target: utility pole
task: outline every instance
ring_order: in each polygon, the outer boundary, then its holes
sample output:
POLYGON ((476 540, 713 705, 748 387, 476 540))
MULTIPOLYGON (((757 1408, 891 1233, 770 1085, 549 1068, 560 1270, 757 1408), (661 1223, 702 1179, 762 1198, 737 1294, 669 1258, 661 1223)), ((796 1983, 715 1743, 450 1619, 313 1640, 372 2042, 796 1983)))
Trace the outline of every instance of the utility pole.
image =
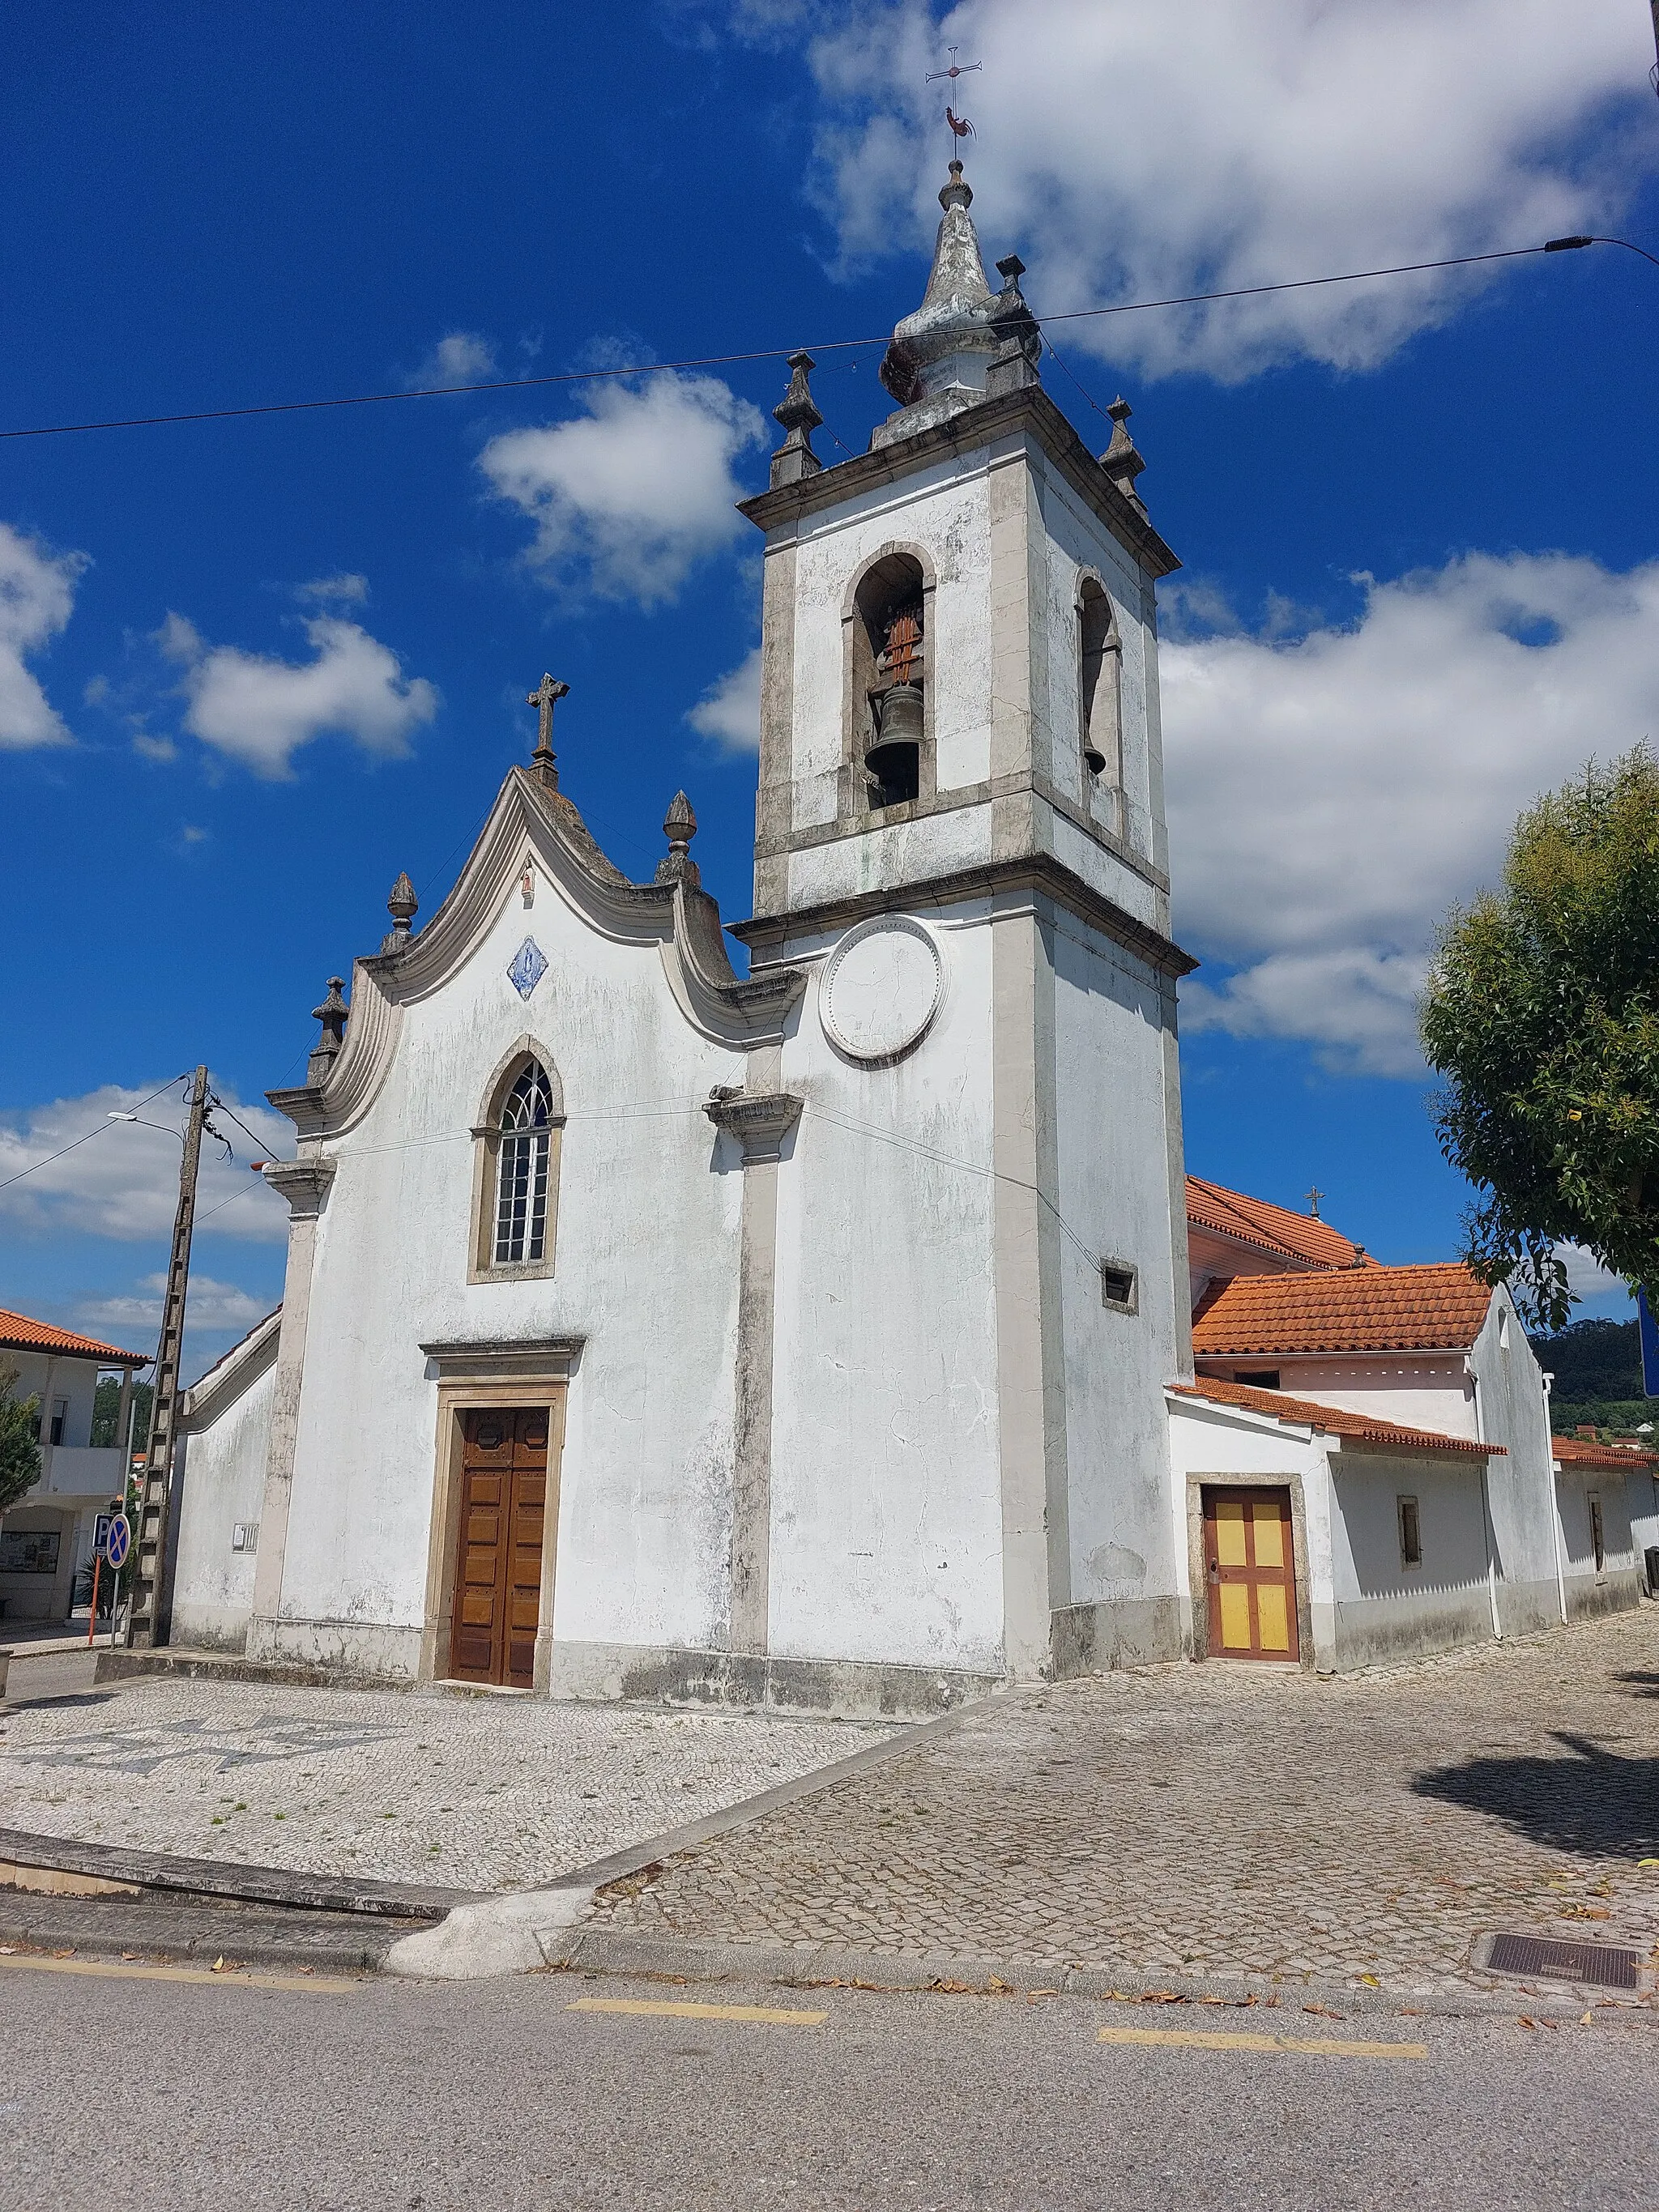
POLYGON ((208 1108, 208 1069, 202 1064, 194 1072, 180 1171, 179 1191, 166 1289, 133 1548, 133 1577, 125 1642, 133 1649, 151 1649, 165 1642, 168 1624, 161 1615, 180 1359, 201 1140, 208 1108))

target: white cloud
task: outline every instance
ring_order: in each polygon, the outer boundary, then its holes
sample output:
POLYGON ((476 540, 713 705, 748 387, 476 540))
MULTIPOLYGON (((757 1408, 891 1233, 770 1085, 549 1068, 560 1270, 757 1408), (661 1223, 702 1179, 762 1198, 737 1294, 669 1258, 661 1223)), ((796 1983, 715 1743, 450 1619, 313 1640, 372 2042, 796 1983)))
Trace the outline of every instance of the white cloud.
MULTIPOLYGON (((272 1310, 270 1302, 192 1270, 189 1279, 186 1304, 187 1328, 192 1340, 198 1330, 247 1330, 272 1310)), ((138 1332, 159 1330, 167 1277, 164 1270, 142 1278, 137 1292, 84 1300, 76 1307, 77 1317, 84 1328, 138 1332)))
MULTIPOLYGON (((1647 83, 1652 36, 1637 0, 965 0, 935 26, 926 5, 863 3, 852 11, 821 9, 810 58, 825 109, 818 136, 817 189, 849 261, 923 246, 938 218, 945 94, 977 125, 966 156, 988 246, 1018 248, 1032 267, 1024 289, 1040 312, 1224 289, 1534 243, 1563 232, 1605 230, 1656 161, 1647 83), (957 88, 924 82, 949 40, 984 67, 957 88)), ((1229 380, 1299 355, 1350 368, 1368 366, 1452 311, 1491 271, 1450 272, 1054 326, 1053 337, 1154 374, 1194 368, 1229 380)), ((740 8, 729 26, 740 37, 751 28, 740 8)), ((772 33, 789 13, 761 9, 772 33)))
POLYGON ((464 385, 495 377, 498 367, 495 343, 483 333, 459 331, 444 335, 406 380, 407 387, 416 390, 464 385))
POLYGON ((367 578, 360 573, 341 572, 330 576, 315 579, 294 587, 294 598, 301 603, 324 605, 366 604, 369 595, 367 578))
POLYGON ((1565 1263, 1572 1295, 1577 1301, 1590 1300, 1622 1293, 1628 1299, 1631 1295, 1624 1279, 1607 1269, 1586 1248, 1572 1243, 1559 1243, 1554 1248, 1555 1255, 1565 1263))
POLYGON ((25 663, 66 627, 72 611, 76 585, 89 558, 78 551, 54 555, 40 541, 0 522, 0 747, 27 748, 70 742, 70 732, 25 663))
POLYGON ((1583 557, 1474 555, 1387 583, 1364 579, 1365 607, 1352 628, 1316 628, 1296 643, 1240 634, 1164 645, 1161 664, 1176 930, 1195 951, 1243 971, 1222 986, 1188 985, 1188 1025, 1314 1039, 1334 1065, 1395 1074, 1418 1069, 1412 1006, 1433 928, 1452 903, 1498 880, 1515 816, 1540 793, 1561 783, 1594 754, 1605 759, 1659 732, 1659 562, 1620 575, 1583 557))
POLYGON ((712 684, 686 717, 694 727, 727 752, 737 754, 757 752, 760 739, 761 650, 757 646, 735 667, 712 684))
POLYGON ((478 463, 497 495, 518 507, 538 527, 531 559, 553 580, 585 568, 599 593, 648 606, 673 599, 696 562, 729 544, 745 527, 732 506, 743 492, 732 468, 741 453, 765 441, 762 415, 717 379, 661 373, 637 384, 606 383, 585 396, 587 414, 556 423, 503 434, 485 447, 478 463))
MULTIPOLYGON (((182 1085, 150 1097, 155 1084, 128 1086, 109 1084, 82 1095, 0 1115, 0 1184, 21 1175, 0 1191, 0 1217, 13 1235, 90 1234, 129 1241, 170 1238, 178 1196, 180 1144, 171 1132, 183 1128, 182 1085), (137 1112, 144 1118, 140 1123, 112 1122, 111 1113, 137 1112)), ((291 1157, 295 1134, 289 1122, 262 1104, 246 1103, 221 1085, 218 1093, 260 1139, 258 1153, 245 1133, 221 1116, 236 1156, 226 1163, 217 1144, 204 1141, 198 1181, 197 1230, 217 1235, 278 1243, 286 1237, 289 1208, 248 1168, 251 1157, 291 1157)))
POLYGON ((434 718, 440 701, 436 688, 422 678, 404 678, 398 656, 354 622, 321 613, 304 622, 315 659, 300 665, 226 646, 208 647, 188 620, 171 612, 157 638, 163 653, 183 666, 187 729, 266 778, 287 777, 295 750, 326 732, 346 735, 373 757, 396 757, 406 754, 411 732, 434 718))

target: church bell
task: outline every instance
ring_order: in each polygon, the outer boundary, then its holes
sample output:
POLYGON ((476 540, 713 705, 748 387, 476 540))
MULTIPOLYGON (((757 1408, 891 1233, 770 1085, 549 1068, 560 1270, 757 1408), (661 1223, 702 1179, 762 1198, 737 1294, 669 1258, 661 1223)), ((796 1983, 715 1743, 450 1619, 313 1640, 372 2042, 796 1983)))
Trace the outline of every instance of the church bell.
POLYGON ((875 804, 884 805, 901 803, 918 796, 921 747, 923 735, 923 702, 921 687, 913 683, 896 684, 873 701, 875 726, 864 763, 874 786, 879 787, 879 795, 872 793, 875 804))

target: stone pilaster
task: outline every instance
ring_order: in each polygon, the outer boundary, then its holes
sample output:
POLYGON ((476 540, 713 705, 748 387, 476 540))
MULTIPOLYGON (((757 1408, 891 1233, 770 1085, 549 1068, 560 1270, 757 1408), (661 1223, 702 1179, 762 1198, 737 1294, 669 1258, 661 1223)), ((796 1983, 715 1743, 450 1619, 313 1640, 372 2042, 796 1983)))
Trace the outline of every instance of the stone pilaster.
MULTIPOLYGON (((713 1097, 704 1109, 715 1125, 741 1145, 744 1160, 730 1573, 729 1647, 735 1653, 764 1656, 769 1639, 770 1492, 778 1176, 783 1146, 801 1111, 801 1098, 776 1088, 757 1088, 713 1097)), ((750 1073, 775 1086, 779 1052, 768 1047, 750 1054, 750 1073)))
POLYGON ((280 1606, 318 1223, 337 1166, 332 1158, 318 1157, 268 1165, 264 1178, 290 1205, 290 1227, 268 1445, 258 1547, 246 1647, 249 1656, 270 1656, 276 1650, 276 1625, 280 1606))

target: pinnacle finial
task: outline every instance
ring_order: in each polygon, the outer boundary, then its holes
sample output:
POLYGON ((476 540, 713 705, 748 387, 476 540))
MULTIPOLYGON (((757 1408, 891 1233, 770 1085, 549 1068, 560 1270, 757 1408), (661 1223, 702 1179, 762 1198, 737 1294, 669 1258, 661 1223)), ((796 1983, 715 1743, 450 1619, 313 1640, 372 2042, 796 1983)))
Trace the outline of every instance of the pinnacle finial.
POLYGON ((322 1004, 313 1011, 313 1018, 320 1023, 323 1033, 311 1050, 307 1069, 307 1084, 314 1087, 325 1080, 342 1048, 349 1009, 342 995, 344 979, 338 975, 329 977, 327 993, 322 1004))
POLYGON ((700 872, 690 856, 690 845, 697 830, 696 818, 688 797, 683 790, 677 793, 669 805, 662 826, 670 848, 667 855, 658 864, 655 879, 659 883, 683 881, 695 888, 700 882, 700 872))
POLYGON ((1042 346, 1041 329, 1024 297, 1018 281, 1026 266, 1017 253, 1009 253, 994 264, 1005 283, 993 304, 992 325, 1000 344, 988 368, 986 390, 990 397, 1042 382, 1038 366, 1042 346))
POLYGON ((413 917, 418 910, 418 900, 407 872, 400 872, 386 900, 387 909, 392 918, 393 927, 384 941, 381 949, 383 952, 398 951, 409 941, 413 917))
POLYGON ((550 789, 557 789, 556 758, 552 745, 553 717, 556 703, 568 695, 570 686, 544 672, 539 687, 527 697, 526 703, 538 708, 538 740, 532 757, 532 769, 550 789))
POLYGON ((799 349, 787 357, 793 377, 782 401, 771 411, 787 433, 785 442, 772 457, 770 480, 772 485, 799 481, 820 471, 823 464, 811 447, 811 434, 824 420, 811 398, 808 379, 810 372, 817 364, 806 350, 799 349))
POLYGON ((948 165, 949 177, 947 183, 939 192, 939 204, 946 210, 959 206, 965 210, 971 207, 974 195, 971 188, 965 181, 963 162, 958 159, 952 159, 948 165))

